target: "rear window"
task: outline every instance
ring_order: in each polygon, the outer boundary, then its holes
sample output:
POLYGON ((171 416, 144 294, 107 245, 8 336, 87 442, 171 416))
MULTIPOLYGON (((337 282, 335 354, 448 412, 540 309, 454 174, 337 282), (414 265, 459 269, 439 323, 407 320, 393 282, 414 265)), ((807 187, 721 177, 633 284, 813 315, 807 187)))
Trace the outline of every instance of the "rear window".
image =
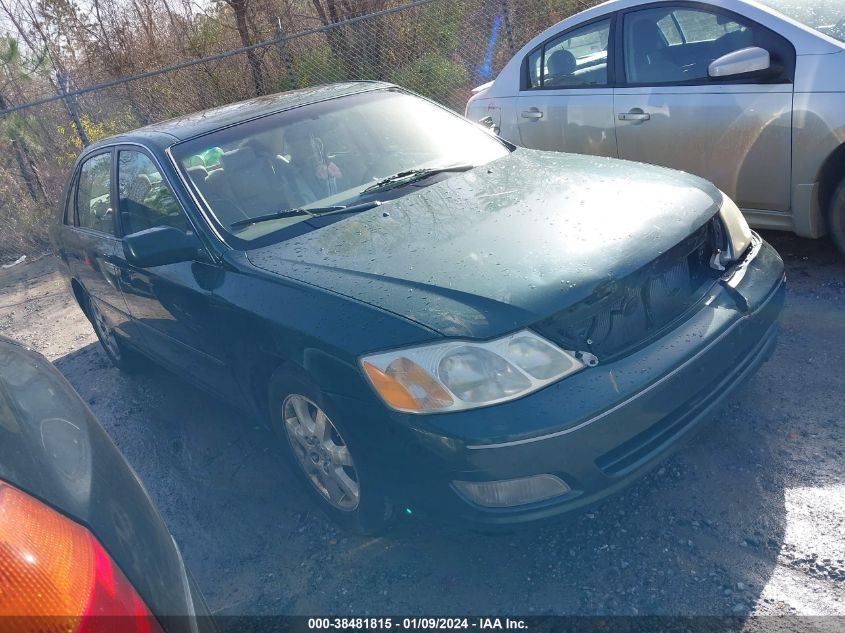
POLYGON ((527 61, 529 88, 556 89, 606 85, 608 77, 607 72, 607 57, 610 29, 610 19, 600 21, 566 33, 548 42, 530 54, 527 61))

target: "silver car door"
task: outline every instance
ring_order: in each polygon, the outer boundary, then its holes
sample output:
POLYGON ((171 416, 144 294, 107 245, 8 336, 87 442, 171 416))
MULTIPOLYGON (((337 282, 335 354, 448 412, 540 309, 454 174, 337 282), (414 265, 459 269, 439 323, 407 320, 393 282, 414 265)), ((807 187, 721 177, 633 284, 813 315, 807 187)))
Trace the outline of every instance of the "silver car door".
POLYGON ((790 211, 792 85, 790 73, 794 73, 794 50, 788 42, 767 29, 744 18, 713 8, 681 3, 625 12, 620 21, 621 44, 617 67, 627 83, 615 89, 614 99, 619 157, 683 170, 710 180, 736 201, 741 208, 775 216, 790 211), (763 47, 770 52, 772 68, 755 74, 710 78, 709 65, 723 55, 750 47, 763 47))
POLYGON ((525 147, 615 157, 617 153, 614 123, 613 92, 611 85, 611 46, 612 18, 606 17, 561 33, 527 54, 515 113, 520 139, 511 139, 525 147))

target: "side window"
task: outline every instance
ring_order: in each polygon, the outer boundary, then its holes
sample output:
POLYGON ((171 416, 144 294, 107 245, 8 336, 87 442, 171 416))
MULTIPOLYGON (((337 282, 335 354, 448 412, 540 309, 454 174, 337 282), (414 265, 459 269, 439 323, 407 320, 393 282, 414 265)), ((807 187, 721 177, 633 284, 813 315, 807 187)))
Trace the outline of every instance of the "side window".
POLYGON ((659 84, 708 80, 708 67, 713 60, 730 52, 757 44, 764 36, 747 24, 707 10, 666 6, 632 12, 625 15, 623 30, 626 79, 629 83, 648 84, 659 84))
POLYGON ((677 22, 673 14, 669 13, 659 20, 658 20, 657 24, 668 45, 671 46, 681 44, 685 41, 680 31, 680 26, 677 22))
POLYGON ((119 209, 124 235, 158 226, 171 226, 187 232, 190 226, 180 205, 155 164, 149 156, 141 151, 129 150, 120 150, 118 154, 118 189, 119 209))
POLYGON ((527 62, 528 67, 529 87, 534 88, 538 88, 542 87, 543 71, 542 67, 544 50, 542 46, 529 55, 527 62))
POLYGON ((75 223, 75 213, 74 213, 76 201, 77 183, 74 178, 69 188, 66 200, 65 199, 66 204, 63 213, 63 219, 62 217, 63 224, 73 226, 75 223))
POLYGON ((737 22, 707 11, 686 9, 676 9, 673 13, 675 19, 679 25, 686 43, 707 42, 712 42, 729 33, 743 30, 744 27, 737 22))
POLYGON ((82 166, 76 190, 76 203, 77 217, 79 226, 99 231, 104 233, 115 234, 115 226, 114 215, 111 205, 111 153, 104 153, 95 156, 87 160, 82 166))
POLYGON ((562 88, 597 86, 608 85, 607 63, 610 28, 610 20, 606 19, 566 33, 558 38, 549 41, 542 47, 532 52, 527 59, 529 84, 531 88, 557 89, 562 88))

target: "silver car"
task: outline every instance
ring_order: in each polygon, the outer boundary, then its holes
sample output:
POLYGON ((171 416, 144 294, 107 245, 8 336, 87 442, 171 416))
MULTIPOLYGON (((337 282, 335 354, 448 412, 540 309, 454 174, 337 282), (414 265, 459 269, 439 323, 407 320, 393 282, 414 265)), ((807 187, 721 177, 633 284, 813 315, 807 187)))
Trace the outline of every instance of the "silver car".
POLYGON ((492 82, 476 89, 465 110, 468 118, 488 125, 509 141, 526 147, 615 157, 673 167, 709 179, 739 204, 752 226, 790 231, 813 239, 830 232, 839 249, 845 254, 845 0, 709 0, 705 2, 613 0, 563 20, 529 41, 492 82))

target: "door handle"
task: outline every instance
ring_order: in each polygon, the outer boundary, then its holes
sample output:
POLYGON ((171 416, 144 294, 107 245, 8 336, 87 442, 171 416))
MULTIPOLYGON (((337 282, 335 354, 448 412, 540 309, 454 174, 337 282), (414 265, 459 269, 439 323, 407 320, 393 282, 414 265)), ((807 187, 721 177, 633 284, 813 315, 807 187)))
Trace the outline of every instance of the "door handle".
POLYGON ((632 111, 625 113, 618 113, 618 119, 622 121, 646 121, 650 120, 650 114, 640 111, 632 111))
POLYGON ((543 114, 541 111, 534 109, 530 110, 521 112, 521 117, 526 119, 537 120, 543 118, 543 114))

